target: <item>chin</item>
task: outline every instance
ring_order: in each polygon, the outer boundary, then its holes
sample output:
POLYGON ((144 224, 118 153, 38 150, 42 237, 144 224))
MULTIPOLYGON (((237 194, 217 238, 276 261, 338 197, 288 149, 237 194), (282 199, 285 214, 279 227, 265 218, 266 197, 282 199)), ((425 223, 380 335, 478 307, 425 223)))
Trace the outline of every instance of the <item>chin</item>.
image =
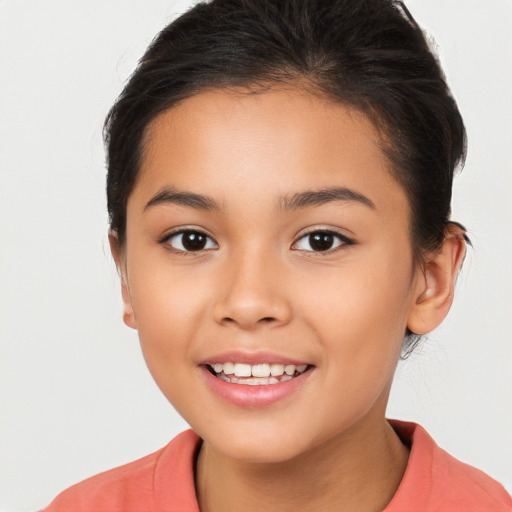
POLYGON ((298 456, 309 448, 305 442, 304 435, 299 432, 295 436, 285 428, 271 426, 267 428, 246 429, 238 427, 234 430, 218 428, 213 432, 206 432, 205 436, 199 435, 209 443, 214 450, 233 460, 250 463, 279 463, 288 461, 298 456))
POLYGON ((222 450, 223 454, 231 459, 241 462, 267 464, 276 464, 285 462, 293 459, 301 454, 301 450, 294 446, 288 446, 282 443, 276 443, 264 445, 264 442, 250 443, 234 443, 222 450))

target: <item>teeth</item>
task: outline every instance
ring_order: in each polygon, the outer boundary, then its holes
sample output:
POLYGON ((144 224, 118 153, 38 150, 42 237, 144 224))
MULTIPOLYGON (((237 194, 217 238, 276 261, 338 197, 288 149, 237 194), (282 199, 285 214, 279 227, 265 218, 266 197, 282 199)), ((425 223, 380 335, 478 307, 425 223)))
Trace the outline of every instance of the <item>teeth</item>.
POLYGON ((274 384, 289 380, 297 374, 303 373, 307 368, 307 364, 296 365, 292 365, 261 363, 253 365, 242 363, 225 362, 227 363, 214 363, 210 365, 216 374, 223 380, 234 383, 241 383, 251 385, 274 384))
POLYGON ((269 377, 270 375, 270 365, 265 363, 266 364, 262 364, 252 365, 251 370, 252 376, 257 377, 269 377))
POLYGON ((264 385, 269 384, 269 379, 267 378, 247 378, 249 379, 244 379, 243 383, 249 385, 264 385))
POLYGON ((234 372, 235 376, 240 377, 250 377, 252 373, 251 370, 251 365, 247 364, 237 363, 234 366, 234 372))
POLYGON ((222 369, 221 371, 222 371, 227 375, 229 375, 234 373, 234 364, 230 362, 228 362, 221 365, 222 369))
POLYGON ((272 376, 279 376, 283 375, 285 366, 281 364, 273 364, 271 365, 270 366, 270 372, 272 376))
POLYGON ((284 368, 285 373, 290 376, 292 376, 295 372, 295 365, 286 365, 284 368))

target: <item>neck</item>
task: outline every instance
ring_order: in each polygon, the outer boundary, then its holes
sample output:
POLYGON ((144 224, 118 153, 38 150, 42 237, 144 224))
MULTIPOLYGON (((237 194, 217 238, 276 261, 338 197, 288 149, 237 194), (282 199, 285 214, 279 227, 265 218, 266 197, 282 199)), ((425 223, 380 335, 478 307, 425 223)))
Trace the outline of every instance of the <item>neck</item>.
POLYGON ((205 441, 198 456, 196 475, 196 486, 200 508, 202 512, 260 511, 265 509, 287 511, 317 511, 342 510, 346 512, 365 512, 382 511, 392 498, 398 487, 405 471, 409 453, 387 421, 382 417, 377 421, 363 421, 294 459, 270 464, 238 461, 225 457, 205 441))

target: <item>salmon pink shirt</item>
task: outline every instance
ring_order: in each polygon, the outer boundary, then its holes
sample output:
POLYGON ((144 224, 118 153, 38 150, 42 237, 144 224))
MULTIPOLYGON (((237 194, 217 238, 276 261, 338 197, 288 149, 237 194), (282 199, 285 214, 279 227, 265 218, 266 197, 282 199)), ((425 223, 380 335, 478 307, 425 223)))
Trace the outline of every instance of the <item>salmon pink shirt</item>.
MULTIPOLYGON (((164 448, 139 460, 94 476, 71 487, 59 495, 43 512, 199 512, 194 485, 194 462, 201 440, 192 430, 187 430, 176 437, 164 448)), ((391 424, 404 443, 410 446, 411 450, 406 471, 396 494, 383 512, 512 512, 512 500, 500 484, 482 472, 457 460, 436 445, 433 440, 422 427, 416 424, 392 420, 391 424)))

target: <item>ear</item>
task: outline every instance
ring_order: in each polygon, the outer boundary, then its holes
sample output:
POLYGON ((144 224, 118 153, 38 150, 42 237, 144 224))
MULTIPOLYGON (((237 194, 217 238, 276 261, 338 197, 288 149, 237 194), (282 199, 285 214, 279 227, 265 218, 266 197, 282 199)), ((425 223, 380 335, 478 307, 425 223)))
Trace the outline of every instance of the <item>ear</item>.
POLYGON ((416 283, 415 300, 409 313, 408 326, 409 330, 416 334, 425 334, 437 328, 446 316, 452 304, 456 279, 463 262, 466 251, 465 231, 458 224, 450 224, 445 231, 445 238, 440 250, 428 258, 416 283))
POLYGON ((126 261, 125 256, 119 242, 118 236, 115 232, 109 231, 109 241, 111 252, 121 279, 121 286, 123 305, 123 320, 126 325, 134 329, 137 329, 134 312, 132 305, 131 295, 128 283, 126 261))

